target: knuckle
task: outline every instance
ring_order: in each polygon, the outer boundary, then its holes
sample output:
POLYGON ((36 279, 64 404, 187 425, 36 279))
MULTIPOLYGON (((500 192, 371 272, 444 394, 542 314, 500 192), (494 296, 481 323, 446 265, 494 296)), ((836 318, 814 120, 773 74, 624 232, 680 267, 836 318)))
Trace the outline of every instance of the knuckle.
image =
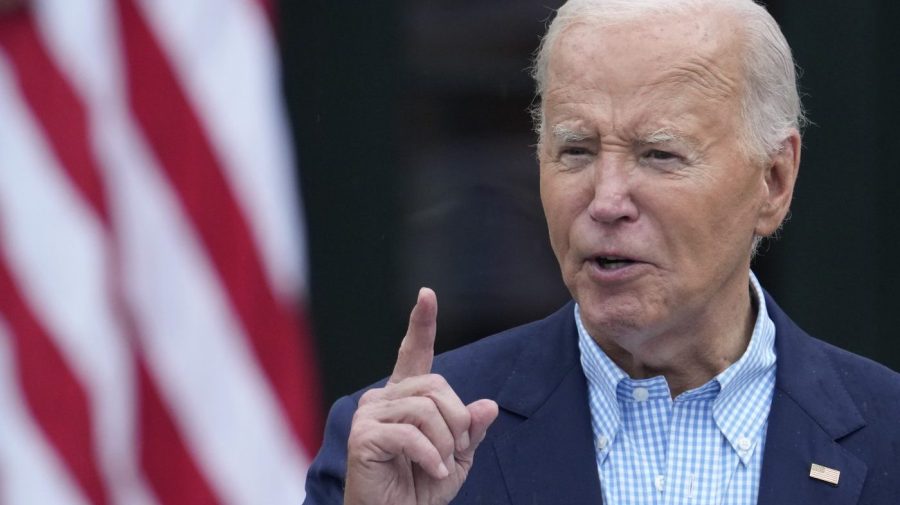
POLYGON ((365 422, 370 416, 371 408, 366 405, 361 405, 354 413, 351 422, 351 429, 355 428, 358 425, 365 422))
MULTIPOLYGON (((411 425, 401 425, 400 428, 404 448, 403 452, 410 454, 416 454, 420 457, 424 457, 426 461, 436 457, 443 459, 453 453, 447 451, 445 442, 425 433, 415 426, 411 425)), ((450 450, 452 451, 452 444, 450 450)))
POLYGON ((446 459, 447 457, 455 452, 455 439, 448 433, 436 437, 432 442, 435 447, 438 451, 442 459, 446 459))
POLYGON ((366 447, 370 441, 377 438, 377 426, 368 419, 362 419, 358 421, 354 418, 348 438, 348 452, 355 453, 366 447))
POLYGON ((382 398, 384 393, 384 388, 375 388, 367 391, 361 396, 358 402, 358 405, 361 406, 369 404, 382 398))
POLYGON ((409 440, 413 440, 418 438, 421 433, 417 427, 410 424, 398 424, 397 426, 398 432, 399 430, 405 439, 409 440))
POLYGON ((428 415, 439 415, 439 410, 434 400, 427 396, 417 396, 411 398, 410 401, 413 402, 416 412, 428 415))
POLYGON ((363 423, 371 421, 378 422, 380 412, 384 409, 385 401, 384 399, 373 399, 364 403, 360 402, 351 420, 351 427, 352 427, 359 423, 363 423))
POLYGON ((453 420, 455 427, 459 432, 466 431, 470 428, 472 419, 470 414, 468 410, 463 408, 457 412, 453 420))
POLYGON ((424 376, 425 385, 429 390, 434 391, 438 391, 448 389, 450 389, 449 383, 446 380, 442 375, 433 373, 431 373, 424 376))
POLYGON ((425 445, 430 441, 419 428, 410 424, 399 424, 394 426, 397 434, 402 442, 400 443, 405 447, 409 447, 425 445))

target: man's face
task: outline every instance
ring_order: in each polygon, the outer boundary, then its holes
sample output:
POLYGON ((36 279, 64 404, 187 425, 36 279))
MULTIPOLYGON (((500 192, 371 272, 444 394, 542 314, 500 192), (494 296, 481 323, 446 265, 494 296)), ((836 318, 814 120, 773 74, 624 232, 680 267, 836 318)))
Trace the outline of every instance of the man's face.
POLYGON ((583 320, 594 338, 630 350, 666 335, 688 335, 747 297, 751 245, 754 234, 770 234, 778 224, 769 214, 772 189, 763 163, 751 163, 741 148, 740 95, 744 92, 738 42, 726 22, 707 23, 669 17, 652 18, 601 29, 589 24, 575 24, 563 33, 552 50, 543 100, 544 126, 539 153, 541 169, 541 194, 553 248, 569 290, 580 305, 583 320))

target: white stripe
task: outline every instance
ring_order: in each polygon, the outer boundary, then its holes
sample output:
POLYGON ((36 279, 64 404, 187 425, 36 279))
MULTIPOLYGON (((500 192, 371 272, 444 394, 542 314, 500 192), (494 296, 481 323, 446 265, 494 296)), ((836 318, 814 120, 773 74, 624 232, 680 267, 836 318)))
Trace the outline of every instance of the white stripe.
POLYGON ((0 202, 3 252, 25 299, 48 331, 63 356, 86 391, 97 440, 101 470, 113 484, 112 491, 116 496, 133 496, 134 474, 126 455, 133 454, 133 380, 132 357, 110 307, 109 280, 105 266, 110 262, 105 244, 106 236, 95 216, 59 166, 40 130, 14 86, 9 62, 0 53, 0 108, 3 120, 0 134, 0 202))
POLYGON ((105 110, 107 115, 96 124, 98 138, 103 140, 100 153, 113 202, 112 211, 117 216, 127 293, 135 313, 151 372, 174 413, 176 423, 186 435, 186 441, 217 490, 231 503, 300 503, 304 497, 303 480, 308 462, 303 458, 274 397, 224 297, 224 289, 208 263, 205 254, 179 211, 182 207, 164 180, 126 111, 122 96, 105 96, 102 103, 90 103, 92 110, 105 110))
POLYGON ((29 504, 43 504, 90 505, 77 484, 70 476, 53 450, 48 445, 30 415, 21 393, 12 346, 13 337, 5 320, 0 317, 0 420, 0 502, 10 505, 29 504))
POLYGON ((110 88, 116 87, 113 58, 118 58, 116 50, 118 45, 117 24, 110 0, 41 0, 34 2, 35 21, 47 46, 49 52, 55 56, 55 62, 73 86, 84 94, 103 96, 108 96, 114 91, 110 88), (98 51, 93 53, 87 51, 98 51))
POLYGON ((263 257, 270 284, 290 302, 294 302, 299 288, 304 289, 304 276, 300 270, 306 263, 302 241, 303 233, 294 200, 296 192, 292 174, 293 162, 284 114, 275 45, 267 20, 257 2, 250 0, 138 0, 139 4, 168 57, 222 162, 224 173, 248 219, 263 257))
MULTIPOLYGON (((303 499, 302 481, 307 462, 302 460, 274 397, 230 308, 221 286, 195 237, 178 211, 181 207, 159 173, 125 136, 109 130, 106 139, 118 149, 115 175, 108 180, 115 182, 116 208, 121 220, 127 291, 135 311, 151 369, 199 461, 217 488, 231 503, 252 504, 299 503, 303 499)), ((127 132, 127 125, 121 125, 117 132, 127 132)))
POLYGON ((120 87, 119 55, 114 52, 110 37, 81 31, 96 30, 111 23, 84 20, 85 11, 106 16, 108 4, 97 0, 79 0, 77 4, 56 0, 41 9, 41 18, 55 55, 66 62, 65 70, 90 109, 98 153, 113 201, 111 209, 121 233, 124 274, 128 279, 127 294, 134 309, 150 370, 200 466, 224 501, 237 504, 301 503, 304 497, 303 478, 308 465, 286 423, 276 401, 223 297, 223 288, 179 211, 181 207, 163 180, 126 109, 120 87))

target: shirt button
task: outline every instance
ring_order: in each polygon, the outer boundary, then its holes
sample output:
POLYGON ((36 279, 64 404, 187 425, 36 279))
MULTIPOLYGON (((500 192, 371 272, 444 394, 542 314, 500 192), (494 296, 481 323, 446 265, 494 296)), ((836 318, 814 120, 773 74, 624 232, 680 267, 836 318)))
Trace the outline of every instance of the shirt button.
POLYGON ((657 475, 655 479, 655 486, 657 490, 657 491, 662 492, 664 491, 665 485, 665 479, 664 475, 657 475))
POLYGON ((745 452, 750 450, 751 446, 751 441, 746 437, 741 437, 737 440, 737 444, 740 451, 745 452))
POLYGON ((639 402, 643 402, 647 400, 649 396, 649 392, 646 388, 638 387, 633 390, 633 398, 639 402))
POLYGON ((597 437, 596 444, 598 450, 604 450, 608 447, 609 443, 609 438, 604 435, 599 435, 601 436, 597 437))

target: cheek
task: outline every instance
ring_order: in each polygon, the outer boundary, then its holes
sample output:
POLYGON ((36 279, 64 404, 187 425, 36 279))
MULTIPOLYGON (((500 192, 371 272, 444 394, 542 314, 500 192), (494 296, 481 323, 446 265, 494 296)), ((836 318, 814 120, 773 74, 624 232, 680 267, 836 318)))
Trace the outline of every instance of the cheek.
POLYGON ((731 236, 739 242, 743 236, 750 240, 756 228, 763 195, 761 191, 762 187, 754 177, 749 176, 744 178, 733 181, 733 185, 723 190, 720 197, 715 199, 711 205, 716 213, 723 217, 716 223, 722 236, 731 236))
POLYGON ((541 200, 545 217, 547 223, 549 239, 554 253, 558 260, 561 260, 568 246, 566 227, 563 211, 558 200, 558 196, 553 191, 549 189, 542 182, 541 187, 541 200))
POLYGON ((542 174, 540 186, 542 204, 548 227, 551 244, 558 258, 561 259, 568 248, 572 227, 580 212, 583 190, 575 182, 574 178, 557 175, 546 176, 542 174))
POLYGON ((681 230, 681 244, 682 252, 690 256, 696 268, 712 272, 716 264, 731 265, 744 262, 745 257, 749 257, 750 246, 756 225, 756 211, 758 203, 757 188, 748 180, 732 179, 696 195, 696 204, 680 210, 678 215, 689 225, 681 230))
POLYGON ((567 193, 562 186, 542 183, 541 197, 545 215, 547 221, 550 244, 565 280, 568 276, 572 267, 571 256, 573 246, 572 242, 573 225, 577 216, 577 212, 573 207, 573 195, 567 193))

